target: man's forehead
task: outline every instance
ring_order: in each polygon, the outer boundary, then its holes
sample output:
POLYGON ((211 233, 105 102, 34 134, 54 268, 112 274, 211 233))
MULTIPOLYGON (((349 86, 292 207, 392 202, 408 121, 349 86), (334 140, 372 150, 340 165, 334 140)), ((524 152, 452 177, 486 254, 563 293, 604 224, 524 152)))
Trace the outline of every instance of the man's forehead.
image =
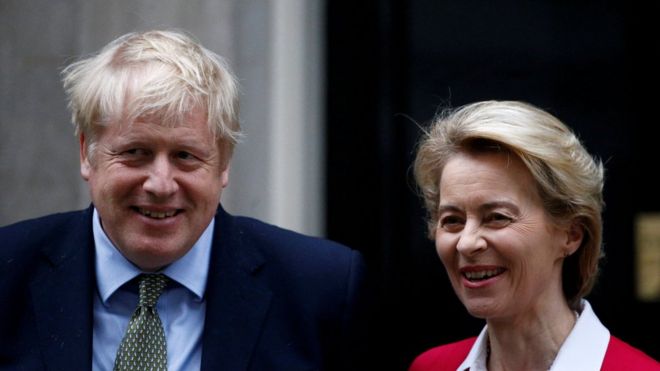
POLYGON ((128 138, 133 138, 155 136, 173 137, 170 139, 177 139, 172 136, 183 137, 195 137, 199 139, 206 139, 213 140, 215 135, 209 126, 205 121, 191 120, 187 120, 172 122, 166 122, 159 120, 153 120, 141 119, 132 121, 122 121, 112 122, 99 128, 104 132, 128 138))

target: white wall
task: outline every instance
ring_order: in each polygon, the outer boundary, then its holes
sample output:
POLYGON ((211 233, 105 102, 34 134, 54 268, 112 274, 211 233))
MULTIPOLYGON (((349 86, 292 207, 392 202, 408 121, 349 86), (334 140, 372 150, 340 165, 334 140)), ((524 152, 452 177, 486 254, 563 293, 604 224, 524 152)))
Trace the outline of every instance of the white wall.
POLYGON ((126 0, 122 1, 84 0, 2 0, 0 4, 0 184, 0 225, 49 213, 87 207, 89 202, 86 185, 79 177, 78 150, 60 81, 59 71, 77 57, 94 52, 116 37, 130 31, 157 28, 179 28, 191 32, 208 48, 227 58, 239 78, 241 86, 241 119, 246 138, 238 145, 232 165, 229 187, 223 196, 223 204, 232 213, 254 216, 281 226, 316 235, 323 235, 323 165, 322 58, 323 27, 322 0, 126 0))

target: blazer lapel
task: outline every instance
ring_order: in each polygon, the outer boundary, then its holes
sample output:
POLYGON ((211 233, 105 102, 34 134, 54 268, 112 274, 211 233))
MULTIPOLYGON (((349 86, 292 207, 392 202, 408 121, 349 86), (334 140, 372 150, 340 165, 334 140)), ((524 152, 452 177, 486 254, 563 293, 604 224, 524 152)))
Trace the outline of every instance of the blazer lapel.
POLYGON ((263 257, 238 228, 233 217, 220 208, 217 215, 213 247, 206 294, 207 304, 203 339, 202 370, 216 370, 220 369, 243 370, 247 369, 269 307, 272 294, 268 288, 256 278, 258 271, 264 263, 263 257))
POLYGON ((92 298, 95 279, 93 272, 93 242, 91 222, 91 212, 82 212, 70 228, 62 231, 62 238, 52 242, 44 250, 46 261, 46 269, 31 283, 31 291, 37 326, 44 362, 49 369, 57 370, 66 369, 89 369, 92 361, 92 298))

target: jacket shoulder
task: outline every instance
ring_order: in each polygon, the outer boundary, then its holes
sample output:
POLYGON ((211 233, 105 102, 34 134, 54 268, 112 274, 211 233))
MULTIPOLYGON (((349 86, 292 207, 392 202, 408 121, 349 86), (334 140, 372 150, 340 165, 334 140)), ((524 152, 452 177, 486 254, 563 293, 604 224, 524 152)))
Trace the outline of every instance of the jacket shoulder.
POLYGON ((277 256, 282 255, 286 256, 293 255, 303 258, 309 256, 317 259, 323 256, 327 256, 332 259, 350 259, 350 255, 355 251, 350 248, 334 241, 319 237, 311 236, 289 230, 255 219, 247 217, 237 216, 234 220, 235 233, 237 233, 244 239, 259 247, 264 254, 277 256))
MULTIPOLYGON (((51 215, 20 222, 0 228, 0 316, 3 320, 0 324, 0 370, 12 364, 19 369, 41 369, 44 365, 45 349, 55 352, 73 348, 71 341, 86 335, 77 331, 91 324, 91 306, 88 311, 83 309, 85 301, 91 302, 93 279, 92 273, 93 249, 88 248, 91 242, 91 217, 89 212, 79 211, 51 215), (81 319, 80 326, 71 326, 71 332, 59 330, 67 328, 59 319, 81 319), (70 298, 75 298, 75 303, 81 304, 79 313, 67 311, 61 308, 73 308, 70 298), (51 308, 53 313, 49 313, 46 308, 51 308)), ((80 367, 68 365, 74 370, 80 367)), ((64 365, 54 360, 54 364, 64 365)), ((85 350, 81 348, 82 358, 85 350)))
POLYGON ((38 240, 44 236, 51 237, 51 233, 55 233, 62 234, 66 227, 75 225, 90 217, 91 214, 89 209, 52 214, 32 219, 20 221, 6 226, 0 227, 0 246, 6 246, 12 243, 17 242, 26 243, 31 241, 38 240))
POLYGON ((640 350, 613 336, 611 336, 602 366, 602 371, 619 370, 627 369, 630 370, 660 370, 660 364, 655 360, 640 350))
POLYGON ((240 266, 246 267, 251 271, 258 272, 258 276, 275 292, 292 301, 303 303, 308 308, 314 307, 313 302, 324 311, 334 311, 333 304, 355 300, 355 296, 362 292, 366 283, 367 271, 365 260, 360 252, 339 243, 322 238, 310 236, 288 230, 252 218, 230 217, 219 220, 219 235, 217 241, 220 251, 224 251, 236 260, 240 266), (250 267, 259 267, 257 271, 250 267))
POLYGON ((477 338, 473 337, 460 341, 435 347, 428 350, 416 357, 408 371, 441 371, 448 370, 455 371, 460 364, 464 361, 477 338))
MULTIPOLYGON (((15 267, 24 267, 28 261, 33 261, 37 254, 59 244, 74 238, 78 240, 92 231, 81 227, 90 224, 92 213, 88 210, 65 212, 22 221, 0 228, 0 273, 4 268, 15 267)), ((67 251, 70 247, 65 246, 63 251, 67 251)))

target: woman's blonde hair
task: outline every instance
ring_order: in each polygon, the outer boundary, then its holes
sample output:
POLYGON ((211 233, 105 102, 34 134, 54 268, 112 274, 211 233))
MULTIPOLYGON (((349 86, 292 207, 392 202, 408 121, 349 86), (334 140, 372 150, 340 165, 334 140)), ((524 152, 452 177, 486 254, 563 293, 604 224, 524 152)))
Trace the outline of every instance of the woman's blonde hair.
POLYGON ((602 163, 590 155, 573 132, 554 116, 530 104, 514 101, 485 101, 467 105, 454 110, 447 110, 434 119, 430 129, 424 136, 419 145, 414 165, 415 178, 424 199, 429 218, 428 225, 429 237, 434 238, 438 220, 437 210, 440 201, 439 186, 444 166, 452 156, 460 152, 466 152, 499 149, 520 158, 534 178, 545 209, 556 223, 577 221, 585 231, 582 243, 576 252, 564 260, 563 277, 564 294, 572 308, 576 309, 580 299, 589 293, 596 281, 599 260, 602 255, 602 223, 601 214, 603 206, 602 194, 604 171, 602 163))

